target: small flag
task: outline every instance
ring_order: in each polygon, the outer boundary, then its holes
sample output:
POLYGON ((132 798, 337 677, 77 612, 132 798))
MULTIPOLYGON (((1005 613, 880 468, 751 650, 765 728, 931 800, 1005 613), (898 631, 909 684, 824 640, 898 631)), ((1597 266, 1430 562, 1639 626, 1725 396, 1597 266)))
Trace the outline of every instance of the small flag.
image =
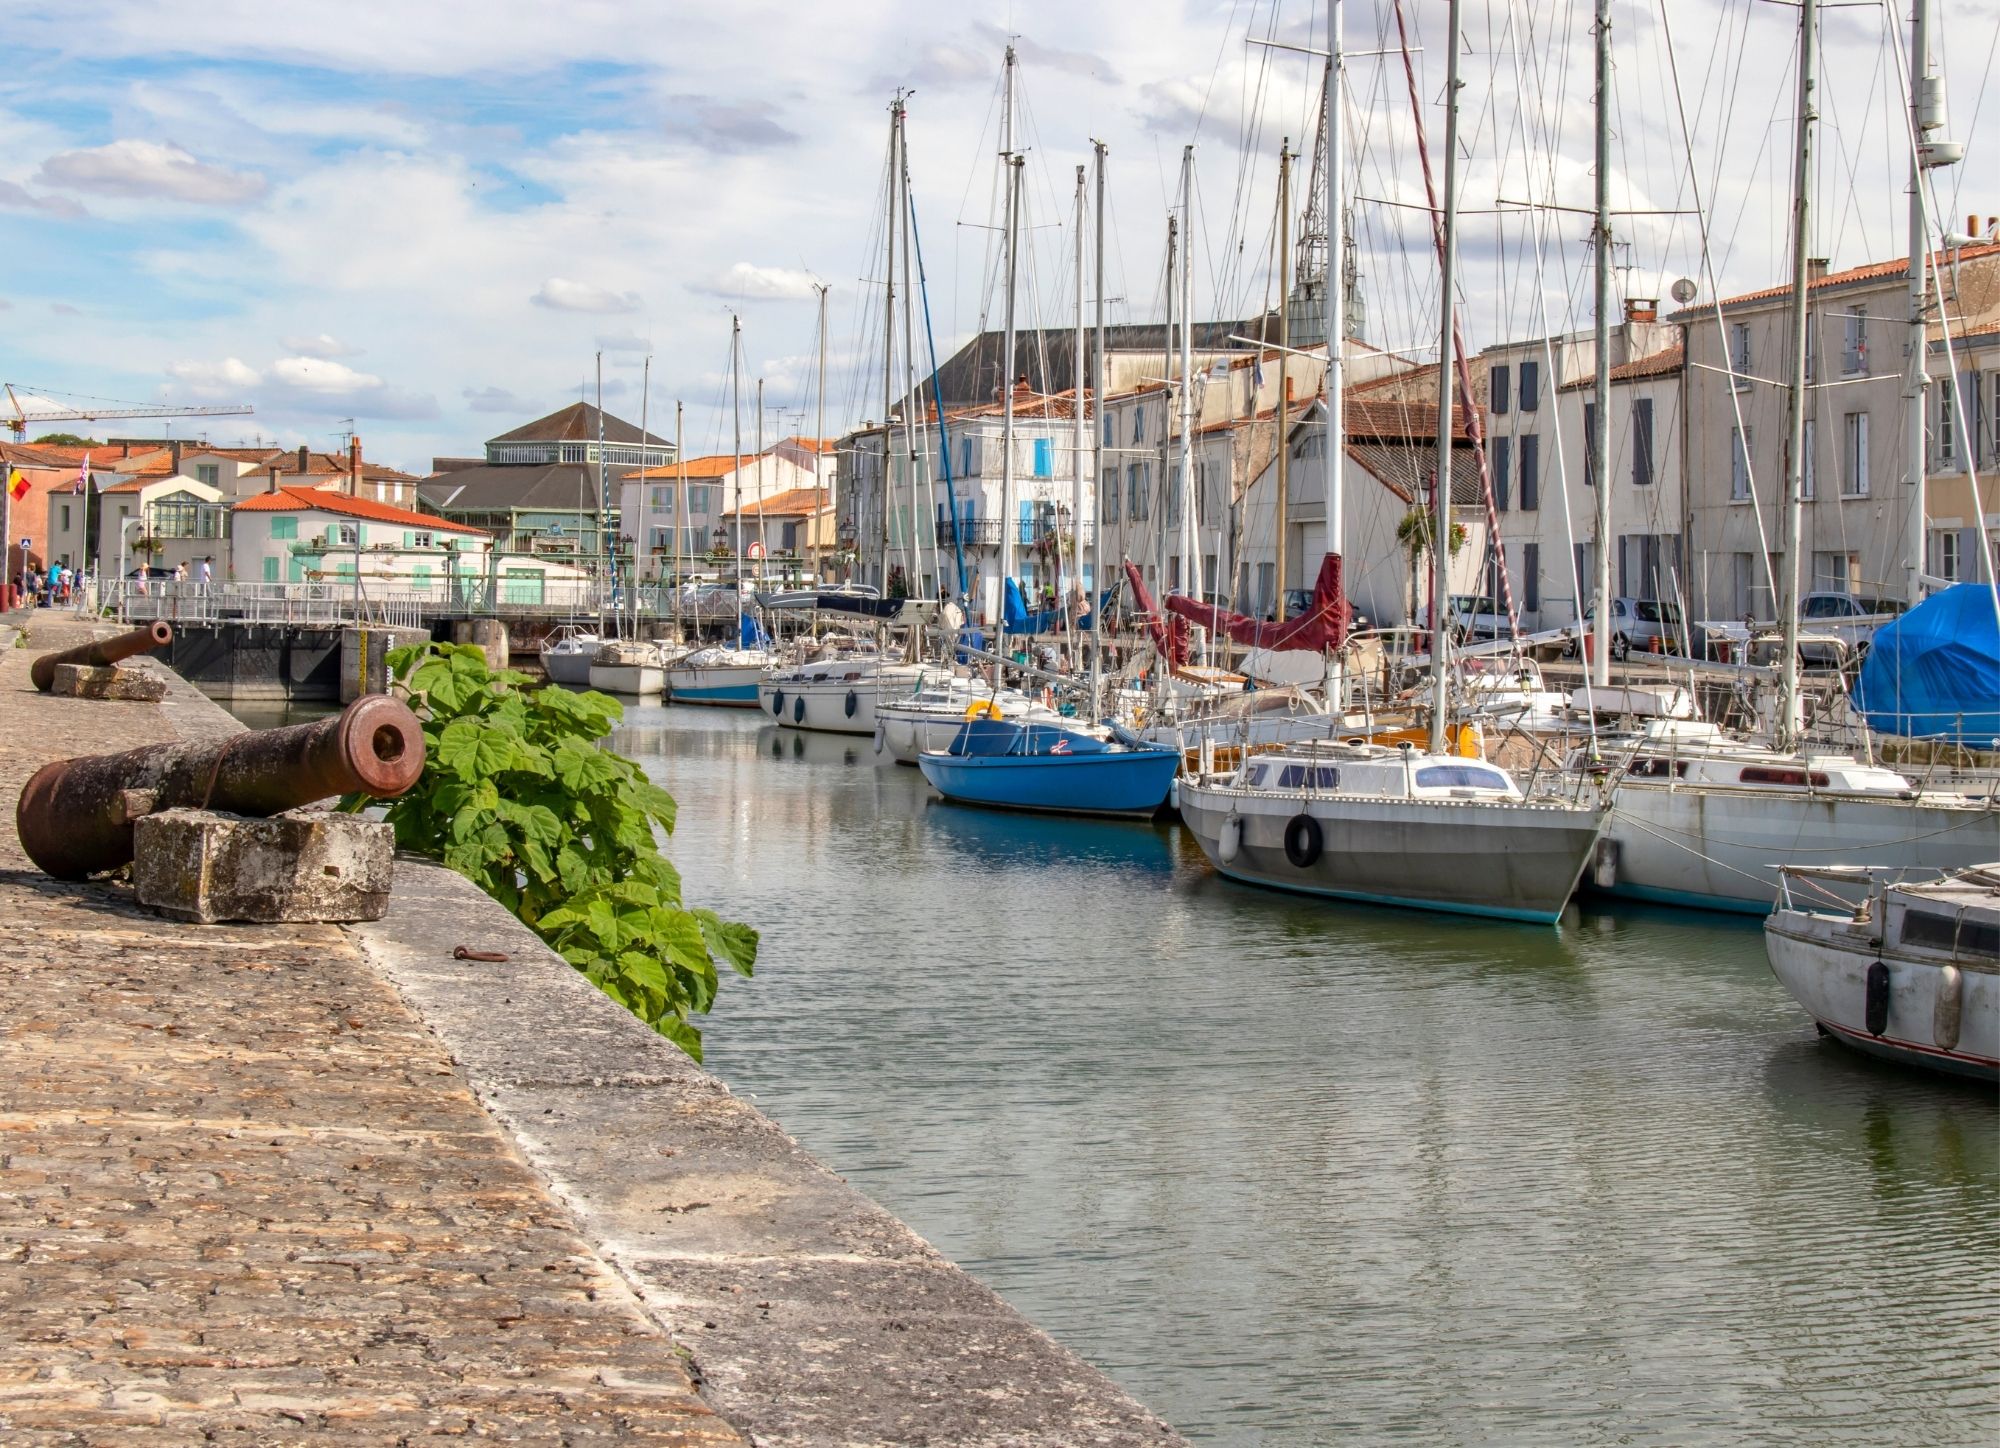
POLYGON ((87 490, 90 467, 90 453, 86 452, 80 466, 76 482, 70 491, 74 494, 82 493, 87 490))
POLYGON ((1051 755, 1066 755, 1071 752, 1070 741, 1066 738, 1060 738, 1052 744, 1050 751, 1051 755))
POLYGON ((21 500, 30 490, 30 484, 23 474, 16 468, 9 468, 7 485, 10 498, 15 501, 21 500))

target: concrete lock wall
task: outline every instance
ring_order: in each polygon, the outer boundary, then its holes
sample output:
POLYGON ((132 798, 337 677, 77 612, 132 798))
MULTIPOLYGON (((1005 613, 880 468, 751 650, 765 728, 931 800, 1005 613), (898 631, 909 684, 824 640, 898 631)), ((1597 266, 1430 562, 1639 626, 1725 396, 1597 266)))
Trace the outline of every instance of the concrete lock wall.
POLYGON ((338 701, 344 705, 363 695, 388 692, 387 656, 393 649, 425 643, 431 638, 427 631, 419 629, 401 629, 382 626, 362 626, 342 629, 338 681, 338 701))
POLYGON ((472 644, 482 648, 490 669, 508 668, 510 658, 510 644, 508 630, 504 621, 492 618, 450 619, 449 641, 455 644, 472 644))

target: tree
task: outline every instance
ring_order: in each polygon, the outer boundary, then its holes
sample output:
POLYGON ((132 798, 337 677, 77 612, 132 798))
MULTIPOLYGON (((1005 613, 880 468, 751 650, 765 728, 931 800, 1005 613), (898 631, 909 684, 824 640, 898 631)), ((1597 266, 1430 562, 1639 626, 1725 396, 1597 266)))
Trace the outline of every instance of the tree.
POLYGON ((90 438, 67 432, 55 432, 41 435, 33 439, 33 445, 62 446, 76 447, 83 446, 93 447, 105 445, 102 440, 90 438))

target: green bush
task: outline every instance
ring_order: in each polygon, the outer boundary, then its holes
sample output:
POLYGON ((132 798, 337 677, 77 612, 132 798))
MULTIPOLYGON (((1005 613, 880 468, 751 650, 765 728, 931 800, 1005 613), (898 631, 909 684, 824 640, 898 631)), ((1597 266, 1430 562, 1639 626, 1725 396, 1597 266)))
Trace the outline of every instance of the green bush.
MULTIPOLYGON (((671 833, 677 804, 632 761, 597 744, 622 716, 622 707, 608 695, 529 687, 528 675, 490 669, 477 646, 430 644, 391 652, 388 667, 422 719, 428 751, 422 778, 386 810, 399 847, 437 859, 496 898, 602 990, 699 1060, 702 1036, 689 1017, 710 1011, 723 965, 751 975, 759 939, 754 929, 682 904, 679 874, 661 852, 652 825, 671 833)), ((351 796, 342 807, 359 810, 370 801, 351 796)))

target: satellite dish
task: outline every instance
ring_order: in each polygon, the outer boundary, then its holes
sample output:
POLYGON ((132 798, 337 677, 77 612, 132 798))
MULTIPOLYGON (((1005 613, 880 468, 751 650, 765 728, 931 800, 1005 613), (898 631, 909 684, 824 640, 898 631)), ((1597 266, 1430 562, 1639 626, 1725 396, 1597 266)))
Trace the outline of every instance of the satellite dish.
POLYGON ((1678 302, 1684 305, 1693 301, 1697 294, 1696 284, 1688 278, 1682 278, 1675 281, 1671 288, 1671 295, 1678 302))

